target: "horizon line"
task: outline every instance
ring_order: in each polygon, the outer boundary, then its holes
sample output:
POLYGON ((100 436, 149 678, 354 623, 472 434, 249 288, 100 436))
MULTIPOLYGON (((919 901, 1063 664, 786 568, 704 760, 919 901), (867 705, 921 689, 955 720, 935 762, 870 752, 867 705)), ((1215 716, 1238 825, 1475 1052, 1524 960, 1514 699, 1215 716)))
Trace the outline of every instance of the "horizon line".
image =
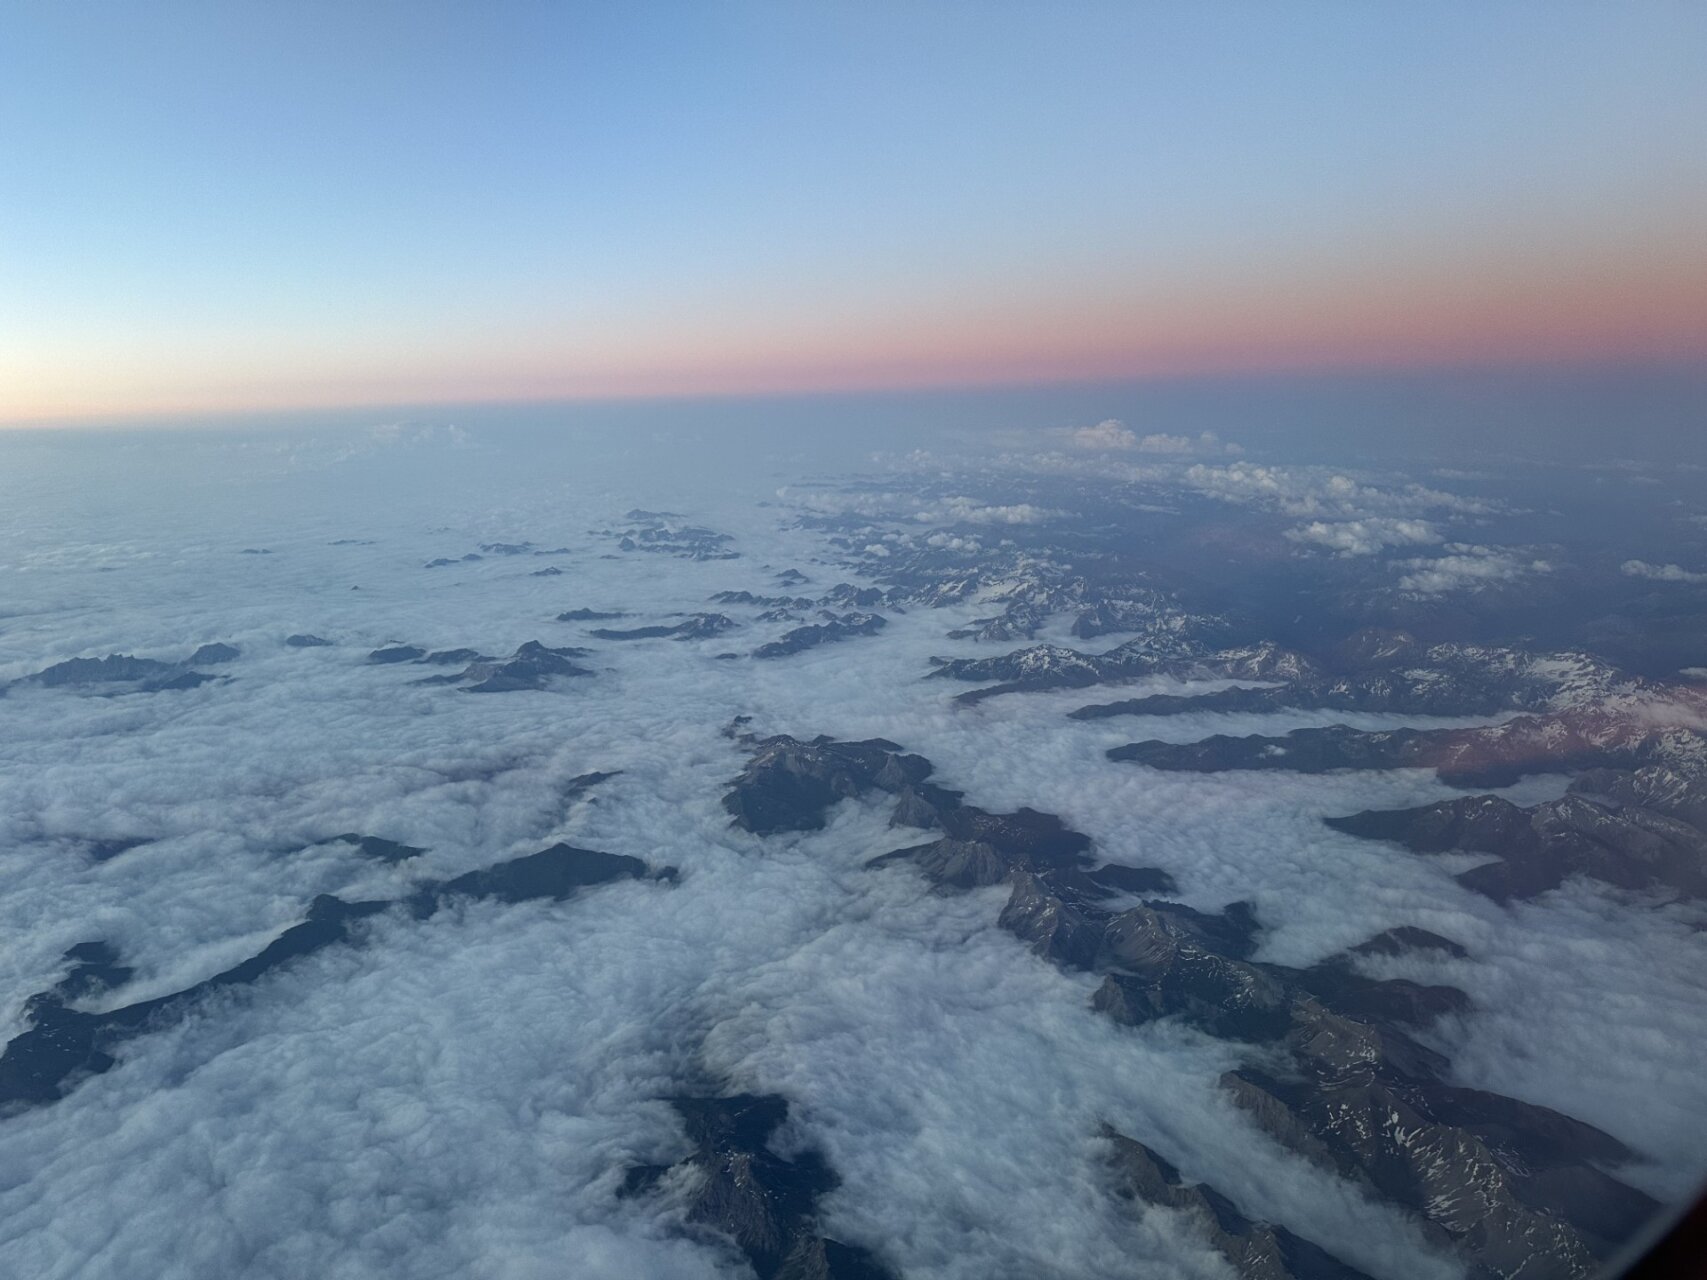
POLYGON ((190 428, 218 428, 210 419, 249 418, 290 418, 343 413, 417 413, 514 408, 580 407, 827 400, 1082 389, 1219 383, 1418 378, 1516 376, 1544 378, 1649 373, 1707 378, 1707 353, 1687 354, 1670 351, 1651 354, 1621 353, 1594 360, 1572 355, 1422 361, 1254 362, 1234 365, 1208 362, 1197 369, 1109 373, 1073 371, 1054 374, 903 380, 884 385, 858 384, 844 379, 784 386, 757 380, 746 386, 706 385, 683 388, 637 387, 631 390, 548 391, 532 394, 509 391, 413 400, 378 396, 343 399, 301 399, 209 404, 204 402, 131 409, 84 410, 0 416, 0 431, 132 429, 175 425, 190 428))

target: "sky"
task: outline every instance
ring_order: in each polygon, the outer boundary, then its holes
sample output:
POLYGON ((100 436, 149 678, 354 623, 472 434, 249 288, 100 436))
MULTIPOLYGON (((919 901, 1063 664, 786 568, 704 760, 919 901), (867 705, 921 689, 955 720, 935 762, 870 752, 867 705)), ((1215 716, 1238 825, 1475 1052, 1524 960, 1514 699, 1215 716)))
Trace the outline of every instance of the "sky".
POLYGON ((840 4, 49 3, 24 0, 0 16, 0 424, 339 406, 786 394, 1429 368, 1699 367, 1707 350, 1707 8, 1694 4, 840 4))

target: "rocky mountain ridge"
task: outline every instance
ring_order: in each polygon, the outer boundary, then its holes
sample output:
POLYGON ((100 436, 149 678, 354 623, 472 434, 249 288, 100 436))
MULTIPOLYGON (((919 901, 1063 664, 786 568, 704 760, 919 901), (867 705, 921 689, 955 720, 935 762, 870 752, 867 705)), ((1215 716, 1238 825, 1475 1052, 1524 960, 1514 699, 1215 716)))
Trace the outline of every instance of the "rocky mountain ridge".
MULTIPOLYGON (((1163 873, 1095 865, 1090 840, 1052 815, 1027 809, 996 815, 931 782, 931 763, 885 740, 848 741, 749 738, 750 760, 723 800, 736 825, 759 834, 817 828, 838 799, 877 792, 895 796, 892 824, 941 831, 939 838, 877 856, 871 867, 909 863, 942 892, 1005 884, 1010 894, 998 922, 1055 964, 1105 975, 1092 1005, 1113 1020, 1135 1026, 1164 1016, 1251 1047, 1253 1064, 1225 1076, 1222 1086, 1276 1141, 1413 1213, 1438 1246, 1461 1254, 1478 1277, 1585 1276, 1656 1208, 1649 1198, 1601 1170, 1633 1155, 1609 1135, 1545 1108, 1449 1083, 1449 1062, 1415 1038, 1414 1030, 1468 1006, 1462 991, 1362 976, 1354 953, 1304 970, 1252 961, 1260 926, 1246 903, 1210 915, 1157 897, 1118 911, 1103 904, 1145 882, 1164 893, 1172 886, 1163 873)), ((1373 938, 1363 951, 1450 942, 1416 930, 1373 938)))

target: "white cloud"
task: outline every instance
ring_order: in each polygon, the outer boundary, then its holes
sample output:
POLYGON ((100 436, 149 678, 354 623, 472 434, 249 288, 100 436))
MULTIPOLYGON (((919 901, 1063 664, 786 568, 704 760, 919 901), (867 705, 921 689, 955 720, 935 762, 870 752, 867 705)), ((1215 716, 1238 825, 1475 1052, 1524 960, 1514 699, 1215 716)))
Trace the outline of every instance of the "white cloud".
POLYGON ((1076 447, 1098 450, 1128 450, 1138 447, 1138 436, 1117 419, 1106 419, 1093 426, 1070 429, 1071 438, 1076 447))
MULTIPOLYGON (((808 533, 779 531, 746 459, 681 481, 616 473, 571 438, 547 459, 397 450, 300 476, 203 474, 194 441, 163 457, 160 484, 130 486, 115 465, 98 521, 49 485, 12 508, 19 559, 74 542, 129 549, 116 568, 88 555, 9 581, 0 673, 11 677, 79 652, 181 656, 205 640, 241 644, 230 682, 177 694, 99 699, 28 689, 7 696, 0 765, 0 1020, 15 1033, 21 997, 55 981, 66 945, 104 936, 139 970, 127 998, 175 990, 259 949, 318 892, 392 897, 415 875, 453 875, 559 839, 681 866, 679 886, 613 885, 562 905, 478 903, 428 921, 380 917, 365 945, 326 952, 122 1048, 120 1064, 52 1107, 1 1121, 0 1272, 117 1280, 139 1275, 546 1275, 702 1277, 737 1273, 722 1255, 676 1236, 652 1206, 613 1195, 623 1165, 679 1156, 676 1122, 654 1099, 703 1069, 792 1098, 798 1136, 823 1148, 845 1181, 825 1203, 828 1227, 914 1273, 961 1280, 1005 1273, 1224 1275, 1163 1213, 1138 1218, 1089 1192, 1091 1137, 1105 1119, 1238 1200, 1382 1277, 1449 1277, 1404 1218, 1262 1139, 1213 1087, 1240 1049, 1168 1026, 1123 1030, 1088 1009, 1092 980, 1038 962, 994 924, 1001 895, 937 896, 904 867, 871 874, 864 859, 905 840, 880 808, 844 804, 823 833, 761 841, 731 830, 717 800, 742 757, 721 726, 749 712, 758 730, 891 737, 924 754, 975 804, 1057 811, 1114 859, 1167 868, 1202 909, 1249 896, 1266 924, 1265 957, 1306 964, 1394 924, 1423 924, 1468 944, 1470 961, 1402 960, 1412 978, 1463 985, 1478 1011, 1443 1034, 1464 1080, 1563 1108, 1644 1148, 1652 1187, 1678 1195, 1702 1172, 1698 1136, 1707 1095, 1695 1048, 1707 1034, 1699 986, 1707 939, 1675 908, 1641 912, 1582 885, 1509 910, 1465 892, 1434 862, 1324 831, 1322 815, 1425 802, 1448 794, 1426 774, 1163 776, 1104 759, 1131 724, 1065 719, 1083 692, 955 710, 922 672, 980 606, 896 613, 882 637, 766 664, 712 661, 730 642, 605 645, 587 661, 598 673, 561 693, 472 696, 408 684, 418 672, 363 664, 365 650, 391 640, 507 652, 525 639, 577 643, 578 629, 546 620, 571 606, 632 609, 645 620, 702 609, 714 590, 775 591, 773 572, 824 550, 808 533), (740 562, 618 557, 584 531, 631 505, 673 509, 737 536, 740 562), (427 558, 521 538, 571 549, 552 579, 504 558, 423 574, 427 558), (419 868, 378 866, 312 839, 354 829, 430 848, 419 868), (159 842, 91 867, 69 838, 136 834, 159 842), (562 784, 593 769, 624 772, 571 807, 562 784), (296 630, 336 639, 333 648, 284 648, 296 630)), ((1041 517, 1028 503, 884 496, 871 518, 930 509, 999 531, 1041 517)), ((1392 728, 1393 717, 1184 715, 1145 730, 1183 738, 1339 721, 1392 728)), ((1456 545, 1431 566, 1506 554, 1456 545)))
POLYGON ((1529 576, 1553 572, 1553 565, 1544 559, 1529 557, 1508 549, 1456 543, 1445 547, 1447 554, 1434 558, 1417 558, 1398 562, 1399 566, 1409 570, 1398 582, 1399 589, 1425 595, 1434 595, 1516 581, 1529 576))
POLYGON ((799 508, 825 514, 859 515, 875 520, 903 520, 921 524, 1038 524, 1061 517, 1064 513, 1028 503, 992 504, 962 494, 933 499, 909 493, 831 490, 789 486, 775 490, 777 498, 799 508))
POLYGON ((1285 536, 1292 541, 1322 546, 1348 556, 1372 555, 1392 546, 1437 544, 1442 538, 1432 524, 1423 520, 1370 517, 1366 519, 1340 522, 1316 521, 1287 531, 1285 536))
POLYGON ((1137 442, 1137 451, 1147 453, 1188 455, 1237 455, 1243 452, 1242 447, 1234 443, 1222 441, 1215 432, 1205 431, 1194 437, 1161 433, 1146 435, 1137 442))
POLYGON ((1154 433, 1140 436, 1117 419, 1106 419, 1093 426, 1070 429, 1066 433, 1074 446, 1081 449, 1101 451, 1132 451, 1149 454, 1188 456, 1193 455, 1236 455, 1244 452, 1239 445, 1222 441, 1216 433, 1207 431, 1195 437, 1163 433, 1154 433))
POLYGON ((1662 581, 1685 583, 1707 583, 1707 573, 1688 570, 1674 563, 1657 564, 1637 559, 1628 559, 1620 567, 1620 572, 1626 576, 1662 581))
POLYGON ((927 507, 915 515, 915 519, 930 522, 963 522, 981 524, 1037 524, 1060 517, 1062 513, 1028 503, 1008 504, 986 504, 970 497, 958 496, 945 499, 939 504, 927 507))
POLYGON ((1195 464, 1184 471, 1182 481, 1190 488, 1225 501, 1260 505, 1292 516, 1342 520, 1440 515, 1475 516, 1497 513, 1500 505, 1483 499, 1473 499, 1412 483, 1378 484, 1329 468, 1276 466, 1237 462, 1227 465, 1195 464))
POLYGON ((937 549, 973 553, 982 550, 982 546, 976 538, 965 538, 938 531, 925 538, 926 545, 937 549))

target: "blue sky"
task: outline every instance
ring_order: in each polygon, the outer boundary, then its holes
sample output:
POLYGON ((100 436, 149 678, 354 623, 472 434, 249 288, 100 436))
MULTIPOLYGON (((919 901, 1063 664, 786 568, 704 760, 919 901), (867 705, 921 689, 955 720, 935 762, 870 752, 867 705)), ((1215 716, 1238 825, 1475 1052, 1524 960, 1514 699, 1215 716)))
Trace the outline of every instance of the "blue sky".
POLYGON ((1517 361, 1702 355, 1707 271, 1699 221, 1707 202, 1707 8, 1693 4, 1153 4, 15 4, 0 31, 0 419, 219 407, 851 388, 1450 361, 1482 354, 1517 361))

